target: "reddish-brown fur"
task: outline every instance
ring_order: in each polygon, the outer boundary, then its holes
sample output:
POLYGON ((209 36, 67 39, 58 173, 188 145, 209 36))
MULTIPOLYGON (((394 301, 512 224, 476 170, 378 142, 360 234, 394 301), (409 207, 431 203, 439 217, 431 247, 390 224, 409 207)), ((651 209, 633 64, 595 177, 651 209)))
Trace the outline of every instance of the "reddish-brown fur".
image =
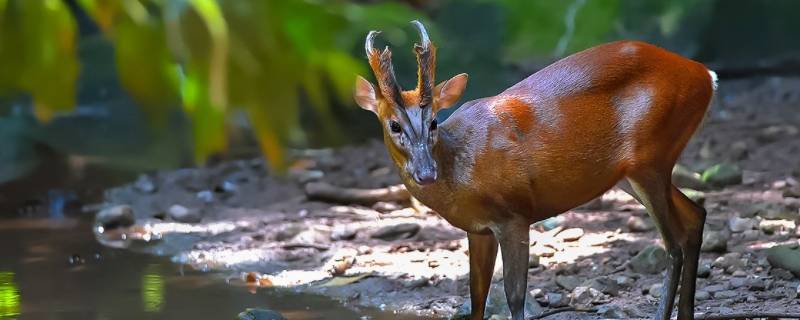
MULTIPOLYGON (((667 270, 665 293, 655 317, 669 319, 678 281, 677 272, 683 274, 678 318, 691 319, 698 252, 706 212, 687 199, 670 181, 671 168, 706 113, 714 90, 714 79, 703 65, 649 44, 632 41, 620 41, 594 47, 557 61, 497 95, 465 103, 441 125, 431 151, 438 168, 438 180, 422 186, 405 169, 410 155, 395 145, 389 132, 384 133, 387 146, 409 191, 451 223, 469 233, 471 254, 481 255, 470 257, 473 318, 481 318, 498 240, 503 252, 506 293, 514 320, 522 318, 521 304, 523 300, 529 224, 569 210, 601 194, 622 180, 631 183, 625 189, 645 205, 658 224, 672 261, 667 270)), ((391 104, 380 99, 377 112, 382 121, 396 116, 391 104)), ((417 90, 402 93, 402 102, 413 108, 418 101, 417 90)))

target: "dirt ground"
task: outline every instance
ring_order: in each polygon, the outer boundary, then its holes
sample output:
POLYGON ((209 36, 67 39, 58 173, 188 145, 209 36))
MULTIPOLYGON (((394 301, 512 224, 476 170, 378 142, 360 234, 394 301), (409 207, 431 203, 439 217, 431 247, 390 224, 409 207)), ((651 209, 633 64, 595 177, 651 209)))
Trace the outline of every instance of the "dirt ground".
MULTIPOLYGON (((279 287, 331 296, 350 306, 369 306, 435 318, 452 317, 468 298, 468 263, 466 235, 426 209, 404 201, 363 205, 308 200, 304 185, 316 181, 347 188, 382 188, 401 182, 381 142, 375 141, 363 145, 331 150, 300 150, 293 153, 296 160, 287 179, 270 176, 261 160, 236 161, 205 168, 153 173, 107 192, 105 207, 109 218, 96 228, 98 239, 108 245, 173 257, 173 261, 204 270, 222 270, 231 273, 231 281, 246 282, 253 287, 279 287), (128 221, 119 217, 132 214, 128 221)), ((725 186, 697 185, 693 179, 682 186, 706 190, 686 191, 703 202, 708 212, 698 285, 697 314, 724 314, 753 311, 800 312, 800 278, 767 260, 768 247, 798 243, 800 210, 800 79, 768 78, 722 82, 710 114, 679 162, 696 173, 720 163, 739 166, 725 186)), ((659 236, 643 207, 621 190, 612 190, 593 203, 531 227, 528 315, 567 305, 596 308, 596 313, 559 313, 546 319, 647 318, 655 309, 663 275, 664 258, 659 236)), ((508 315, 502 291, 502 265, 498 260, 488 312, 498 319, 508 315)))

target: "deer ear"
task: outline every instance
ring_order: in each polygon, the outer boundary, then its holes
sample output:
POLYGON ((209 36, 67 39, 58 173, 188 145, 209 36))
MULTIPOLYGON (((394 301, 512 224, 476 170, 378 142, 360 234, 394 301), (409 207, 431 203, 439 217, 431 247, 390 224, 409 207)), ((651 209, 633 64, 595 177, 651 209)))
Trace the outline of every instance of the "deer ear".
POLYGON ((360 76, 357 76, 354 95, 355 100, 358 105, 362 108, 373 112, 377 114, 377 105, 378 105, 375 87, 367 80, 360 76))
POLYGON ((434 90, 434 95, 438 100, 438 109, 444 109, 452 106, 458 101, 464 90, 469 76, 465 73, 461 73, 437 85, 434 90))

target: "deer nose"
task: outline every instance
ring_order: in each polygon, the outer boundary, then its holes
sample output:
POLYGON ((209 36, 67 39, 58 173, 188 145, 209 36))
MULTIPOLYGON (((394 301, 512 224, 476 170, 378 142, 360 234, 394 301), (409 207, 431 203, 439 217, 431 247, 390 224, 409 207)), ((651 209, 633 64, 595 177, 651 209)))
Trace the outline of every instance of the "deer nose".
POLYGON ((417 184, 422 185, 422 186, 431 184, 436 181, 437 177, 437 174, 435 170, 421 170, 416 172, 415 172, 413 176, 417 184))

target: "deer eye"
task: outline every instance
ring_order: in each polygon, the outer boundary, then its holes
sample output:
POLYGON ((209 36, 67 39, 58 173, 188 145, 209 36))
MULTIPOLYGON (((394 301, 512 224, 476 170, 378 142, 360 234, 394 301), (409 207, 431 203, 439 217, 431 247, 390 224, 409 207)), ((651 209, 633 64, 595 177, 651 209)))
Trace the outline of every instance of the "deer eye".
POLYGON ((399 123, 393 120, 391 121, 390 122, 390 130, 394 133, 399 133, 403 130, 402 129, 399 123))
POLYGON ((436 130, 437 128, 438 123, 436 119, 435 119, 431 121, 430 126, 430 130, 436 130))

